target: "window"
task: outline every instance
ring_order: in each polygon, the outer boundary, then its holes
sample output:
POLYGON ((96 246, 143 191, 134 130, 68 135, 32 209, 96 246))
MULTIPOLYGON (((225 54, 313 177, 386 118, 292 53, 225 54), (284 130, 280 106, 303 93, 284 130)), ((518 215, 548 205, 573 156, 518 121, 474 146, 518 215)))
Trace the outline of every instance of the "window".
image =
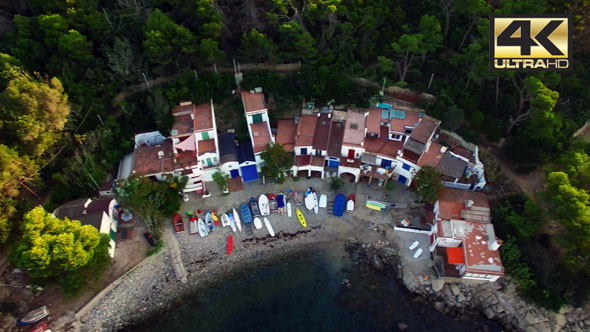
POLYGON ((391 138, 392 140, 401 141, 402 136, 398 134, 391 134, 391 138))
POLYGON ((351 128, 349 129, 358 129, 358 124, 355 123, 351 123, 349 127, 351 128))
POLYGON ((258 123, 263 122, 262 113, 260 113, 252 115, 252 119, 253 123, 258 123))
POLYGON ((301 148, 301 151, 300 149, 301 153, 299 154, 303 155, 307 155, 307 148, 301 148))
POLYGON ((404 170, 411 171, 412 167, 409 165, 402 162, 402 167, 404 170))
POLYGON ((217 163, 217 158, 215 157, 213 157, 213 162, 216 163, 217 163))
POLYGON ((209 134, 208 132, 202 132, 202 138, 203 140, 207 140, 210 139, 209 134))
POLYGON ((406 128, 404 131, 405 134, 411 134, 413 130, 414 129, 410 129, 406 128))

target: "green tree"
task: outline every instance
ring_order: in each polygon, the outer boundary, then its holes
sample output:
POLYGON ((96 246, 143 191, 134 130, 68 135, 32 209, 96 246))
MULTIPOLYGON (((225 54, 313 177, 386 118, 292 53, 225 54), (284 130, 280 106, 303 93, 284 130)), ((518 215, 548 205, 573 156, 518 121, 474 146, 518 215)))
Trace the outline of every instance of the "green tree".
POLYGON ((412 180, 416 189, 417 194, 421 200, 430 203, 434 203, 438 198, 438 192, 442 187, 440 174, 436 170, 436 169, 430 166, 424 166, 418 171, 412 180))
POLYGON ((337 192, 341 189, 344 184, 344 182, 341 177, 336 176, 335 177, 331 177, 330 182, 330 189, 335 192, 337 192))
POLYGON ((218 186, 220 190, 220 191, 225 193, 228 189, 228 185, 227 184, 229 177, 227 174, 223 174, 219 172, 215 172, 212 176, 214 181, 218 186))
POLYGON ((528 197, 523 207, 522 213, 517 213, 516 211, 512 211, 510 215, 505 218, 505 221, 515 229, 520 237, 530 237, 535 236, 545 221, 544 216, 544 211, 533 201, 528 197))
POLYGON ((68 25, 65 19, 61 15, 57 14, 52 14, 50 15, 41 15, 37 17, 37 20, 39 25, 39 29, 43 32, 45 45, 50 48, 56 48, 58 45, 58 41, 60 37, 67 33, 68 29, 68 25))
POLYGON ((128 38, 115 37, 112 46, 107 48, 105 54, 107 64, 109 68, 113 73, 115 78, 127 81, 134 80, 133 78, 139 76, 138 63, 137 64, 138 59, 128 38))
POLYGON ((26 65, 29 70, 41 70, 41 65, 45 60, 47 50, 40 41, 35 38, 38 33, 36 18, 19 15, 15 15, 13 19, 14 29, 8 33, 12 41, 10 44, 10 50, 12 54, 26 65))
POLYGON ((444 119, 443 124, 447 127, 453 131, 456 131, 462 124, 464 120, 464 110, 455 105, 451 105, 448 109, 444 116, 444 119))
POLYGON ((203 38, 198 46, 197 53, 199 57, 199 61, 204 64, 209 64, 221 62, 226 62, 226 54, 221 50, 219 48, 218 42, 209 38, 203 38))
POLYGON ((262 33, 255 29, 250 30, 252 31, 243 34, 241 40, 238 52, 241 58, 256 62, 269 62, 273 60, 277 52, 277 47, 272 40, 262 33))
POLYGON ((299 60, 307 62, 316 59, 318 53, 315 40, 310 33, 306 31, 295 21, 290 21, 279 26, 280 43, 279 46, 282 60, 287 61, 297 61, 299 60))
POLYGON ((266 151, 262 152, 261 157, 265 162, 262 168, 262 175, 271 178, 275 178, 280 183, 284 182, 284 173, 288 171, 292 168, 294 160, 293 156, 284 150, 283 146, 279 143, 275 143, 266 147, 266 151))
POLYGON ((196 38, 191 31, 177 24, 164 13, 157 8, 149 17, 146 21, 143 29, 145 37, 143 44, 146 57, 151 61, 162 66, 166 65, 174 61, 178 61, 182 60, 184 56, 194 54, 197 50, 196 38))
POLYGON ((115 196, 121 204, 127 206, 142 217, 146 225, 149 232, 157 239, 161 239, 162 225, 162 218, 171 216, 180 209, 181 203, 181 197, 179 194, 184 188, 188 179, 185 177, 175 177, 171 175, 167 175, 164 181, 152 181, 146 177, 132 176, 127 179, 115 188, 115 196))
POLYGON ((85 64, 91 62, 94 58, 92 54, 92 42, 89 42, 86 37, 76 30, 68 30, 68 33, 63 35, 59 37, 58 42, 58 49, 60 54, 64 57, 85 64))

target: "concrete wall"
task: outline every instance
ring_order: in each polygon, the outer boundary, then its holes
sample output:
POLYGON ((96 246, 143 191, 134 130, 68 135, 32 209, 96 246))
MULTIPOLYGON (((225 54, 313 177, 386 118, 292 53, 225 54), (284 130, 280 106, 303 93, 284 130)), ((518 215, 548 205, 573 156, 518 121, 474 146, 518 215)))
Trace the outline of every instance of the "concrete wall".
POLYGON ((348 152, 351 148, 352 149, 355 151, 355 158, 360 158, 365 151, 366 150, 362 147, 354 146, 350 146, 343 144, 341 150, 341 156, 347 158, 348 156, 348 152))
POLYGON ((229 176, 231 170, 239 170, 239 164, 237 161, 233 161, 231 162, 227 162, 221 165, 220 168, 220 172, 229 176))

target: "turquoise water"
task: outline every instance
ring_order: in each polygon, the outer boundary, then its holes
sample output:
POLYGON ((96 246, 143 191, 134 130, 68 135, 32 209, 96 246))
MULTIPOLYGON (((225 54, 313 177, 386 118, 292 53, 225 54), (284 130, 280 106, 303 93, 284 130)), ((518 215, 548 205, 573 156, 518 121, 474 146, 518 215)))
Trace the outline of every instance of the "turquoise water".
POLYGON ((200 289, 196 289, 193 295, 184 299, 184 304, 174 310, 153 318, 146 325, 125 329, 129 331, 320 331, 398 331, 398 321, 410 325, 406 331, 478 331, 485 325, 488 331, 502 331, 498 324, 490 321, 474 322, 458 322, 427 307, 426 311, 411 301, 411 297, 394 278, 394 270, 389 272, 360 274, 344 249, 344 245, 340 243, 315 249, 298 252, 278 260, 264 263, 240 271, 227 280, 217 280, 200 289), (348 289, 341 284, 344 278, 350 280, 352 288, 348 289))

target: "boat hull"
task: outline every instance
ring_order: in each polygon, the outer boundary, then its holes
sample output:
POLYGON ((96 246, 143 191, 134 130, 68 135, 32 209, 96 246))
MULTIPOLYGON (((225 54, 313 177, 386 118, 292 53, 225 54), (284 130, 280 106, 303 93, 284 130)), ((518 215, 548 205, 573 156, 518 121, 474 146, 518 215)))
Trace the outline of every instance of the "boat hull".
POLYGON ((273 238, 275 235, 275 233, 273 228, 269 220, 265 217, 264 218, 264 222, 268 232, 273 238))

